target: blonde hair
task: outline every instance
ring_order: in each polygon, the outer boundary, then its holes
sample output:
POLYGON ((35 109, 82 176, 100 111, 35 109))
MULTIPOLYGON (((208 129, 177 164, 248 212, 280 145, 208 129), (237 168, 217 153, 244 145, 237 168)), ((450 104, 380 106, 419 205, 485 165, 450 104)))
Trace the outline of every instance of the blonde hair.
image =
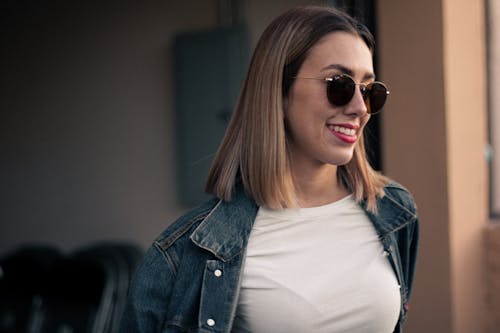
MULTIPOLYGON (((349 32, 360 36, 372 51, 374 46, 373 37, 365 27, 347 15, 333 8, 312 6, 291 9, 275 19, 263 33, 255 49, 233 116, 211 167, 206 184, 206 191, 222 199, 229 201, 236 186, 241 184, 243 188, 257 203, 275 209, 297 206, 296 190, 293 180, 283 112, 283 100, 288 94, 289 89, 310 48, 326 34, 337 31, 349 32)), ((376 213, 376 198, 383 195, 383 188, 388 179, 372 169, 367 160, 362 134, 355 148, 353 157, 349 163, 338 167, 337 178, 348 189, 353 193, 357 201, 366 200, 367 209, 376 213)))

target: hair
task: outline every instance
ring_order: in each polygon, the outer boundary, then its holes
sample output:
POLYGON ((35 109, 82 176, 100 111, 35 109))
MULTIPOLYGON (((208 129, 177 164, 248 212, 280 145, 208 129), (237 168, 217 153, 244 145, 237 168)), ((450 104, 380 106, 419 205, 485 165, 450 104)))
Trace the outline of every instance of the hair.
MULTIPOLYGON (((346 14, 333 8, 316 6, 305 6, 289 10, 273 20, 263 33, 255 49, 233 116, 210 169, 205 190, 228 202, 236 186, 242 185, 246 193, 254 199, 258 205, 262 205, 275 209, 297 206, 298 202, 291 169, 290 151, 285 127, 283 102, 297 74, 309 51, 321 38, 330 33, 339 31, 351 33, 362 38, 373 54, 374 40, 372 35, 366 27, 346 14)), ((355 147, 353 157, 348 163, 337 167, 337 178, 340 183, 353 193, 356 201, 366 200, 366 206, 373 214, 377 210, 376 199, 384 194, 383 187, 388 183, 388 179, 373 169, 367 161, 363 135, 361 135, 355 147)))

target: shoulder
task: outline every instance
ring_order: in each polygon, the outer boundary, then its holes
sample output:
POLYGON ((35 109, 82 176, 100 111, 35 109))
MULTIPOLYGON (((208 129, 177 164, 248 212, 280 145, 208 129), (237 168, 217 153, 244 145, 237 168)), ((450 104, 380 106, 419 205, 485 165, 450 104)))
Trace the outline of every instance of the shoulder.
POLYGON ((190 210, 181 216, 165 229, 154 241, 154 245, 161 250, 166 250, 181 238, 189 238, 190 232, 195 229, 210 213, 220 202, 221 200, 217 198, 213 198, 206 201, 200 205, 190 210))
MULTIPOLYGON (((141 264, 136 273, 136 278, 137 282, 145 281, 149 283, 152 276, 158 277, 162 274, 167 275, 171 277, 176 274, 182 255, 186 248, 192 246, 189 237, 192 232, 217 204, 219 200, 214 198, 209 200, 197 207, 190 210, 181 216, 171 224, 154 240, 144 256, 141 264)), ((166 281, 168 280, 164 275, 161 280, 166 281)))
MULTIPOLYGON (((154 241, 145 254, 140 264, 136 270, 130 286, 128 299, 121 325, 122 331, 147 332, 160 331, 163 326, 167 310, 171 301, 173 286, 176 280, 181 263, 185 262, 184 253, 194 249, 194 245, 189 241, 190 230, 194 229, 213 209, 218 203, 219 199, 211 199, 181 216, 163 231, 154 241)), ((184 264, 190 264, 189 260, 184 264)), ((188 278, 189 282, 193 280, 188 278)))
POLYGON ((414 216, 416 219, 417 215, 417 207, 414 199, 412 195, 409 190, 402 185, 392 180, 384 187, 384 197, 381 198, 380 201, 384 201, 392 206, 397 209, 404 211, 409 214, 414 216))
MULTIPOLYGON (((416 225, 418 221, 417 207, 410 192, 405 187, 398 183, 390 180, 383 189, 383 196, 377 198, 377 212, 372 212, 365 210, 379 232, 381 235, 401 229, 405 226, 416 225)), ((364 208, 367 203, 363 202, 364 208)))

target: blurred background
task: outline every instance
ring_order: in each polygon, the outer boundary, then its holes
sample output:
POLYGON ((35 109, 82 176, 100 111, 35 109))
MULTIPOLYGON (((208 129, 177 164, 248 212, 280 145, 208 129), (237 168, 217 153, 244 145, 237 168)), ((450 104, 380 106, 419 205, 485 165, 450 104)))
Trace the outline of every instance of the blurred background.
POLYGON ((155 237, 181 214, 207 197, 202 194, 207 169, 232 111, 252 51, 260 34, 274 17, 290 7, 312 3, 335 6, 359 18, 369 26, 377 40, 375 63, 378 77, 389 85, 391 94, 383 114, 372 119, 367 137, 372 165, 409 188, 417 201, 421 223, 421 248, 415 287, 406 332, 499 332, 500 321, 500 227, 495 221, 500 214, 500 161, 494 150, 500 148, 500 81, 500 2, 493 0, 424 0, 420 1, 376 0, 313 1, 299 0, 174 0, 121 1, 5 0, 0 3, 0 257, 28 244, 48 244, 68 253, 99 242, 121 242, 145 250, 155 237))

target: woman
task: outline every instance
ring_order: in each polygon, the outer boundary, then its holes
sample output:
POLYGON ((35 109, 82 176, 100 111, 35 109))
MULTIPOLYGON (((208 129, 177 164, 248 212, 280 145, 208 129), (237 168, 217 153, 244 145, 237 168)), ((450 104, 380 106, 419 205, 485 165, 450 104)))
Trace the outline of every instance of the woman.
POLYGON ((389 94, 384 84, 375 80, 372 58, 374 44, 372 36, 364 26, 336 9, 310 6, 292 9, 275 19, 262 35, 254 53, 238 104, 210 171, 206 189, 216 197, 186 214, 165 230, 148 251, 133 281, 122 325, 122 331, 140 332, 401 332, 406 315, 414 274, 418 232, 416 209, 410 194, 402 187, 374 171, 367 162, 363 141, 363 129, 372 114, 379 112, 389 94))

